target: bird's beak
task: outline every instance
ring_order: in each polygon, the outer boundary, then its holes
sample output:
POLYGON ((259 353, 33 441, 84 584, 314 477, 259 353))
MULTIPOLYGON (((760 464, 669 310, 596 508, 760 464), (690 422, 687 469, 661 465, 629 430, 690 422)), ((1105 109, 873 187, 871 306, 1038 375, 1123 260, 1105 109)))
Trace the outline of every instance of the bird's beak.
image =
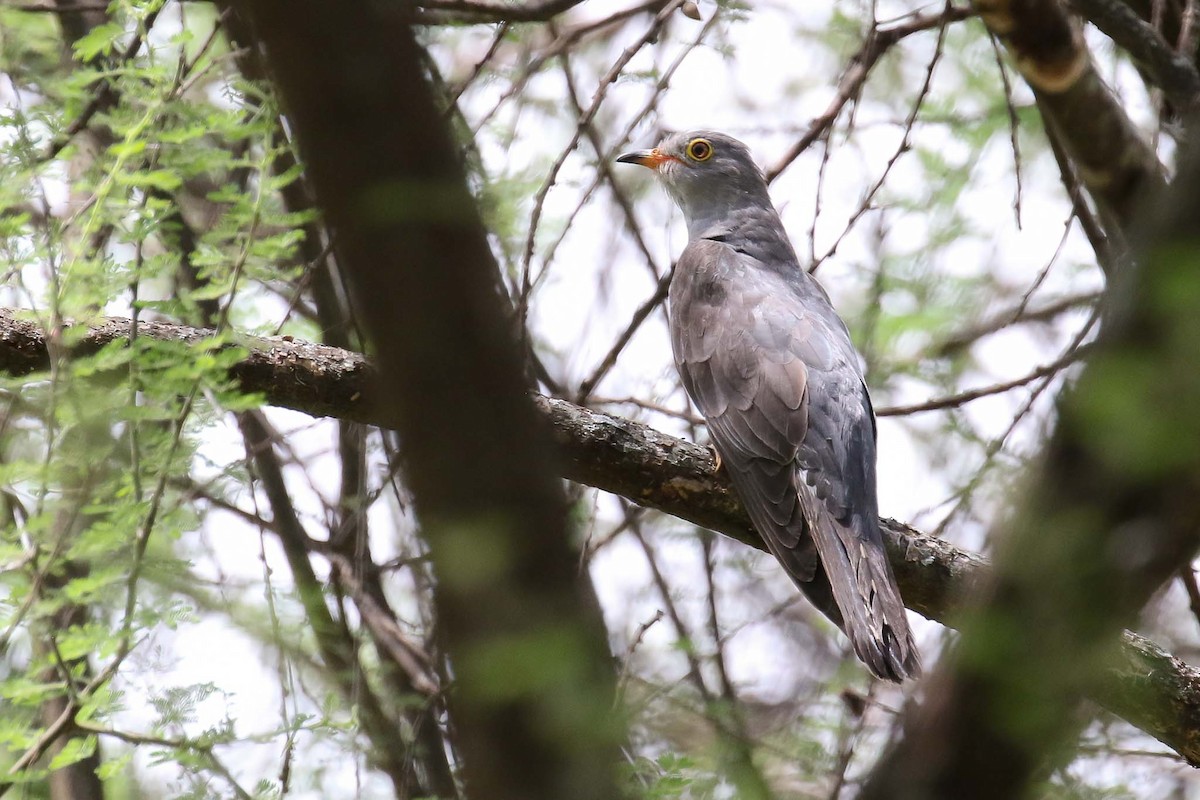
POLYGON ((656 148, 649 150, 634 151, 620 155, 616 160, 618 163, 631 163, 640 165, 648 168, 657 170, 659 166, 668 161, 675 160, 673 156, 667 155, 656 148))

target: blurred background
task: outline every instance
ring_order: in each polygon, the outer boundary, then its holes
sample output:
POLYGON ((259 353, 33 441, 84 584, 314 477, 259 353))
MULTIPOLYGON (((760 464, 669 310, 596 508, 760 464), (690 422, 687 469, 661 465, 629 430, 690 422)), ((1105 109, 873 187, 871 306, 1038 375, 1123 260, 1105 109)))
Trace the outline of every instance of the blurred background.
MULTIPOLYGON (((435 573, 413 511, 395 436, 372 426, 265 405, 228 377, 240 333, 364 350, 332 239, 312 201, 267 66, 232 4, 151 0, 0 2, 0 320, 30 324, 44 335, 48 362, 31 375, 6 359, 0 385, 0 765, 21 775, 13 797, 90 797, 92 790, 55 788, 51 772, 101 775, 105 797, 417 797, 458 791, 454 726, 439 693, 395 681, 365 599, 380 607, 433 682, 454 675, 436 640, 435 573), (220 331, 208 344, 128 334, 132 318, 220 331), (346 647, 343 668, 334 666, 303 594, 313 589, 346 647), (266 450, 304 537, 298 551, 284 543, 266 450), (125 321, 111 344, 79 353, 73 346, 106 317, 125 321), (48 736, 66 706, 74 722, 48 736)), ((830 294, 862 355, 878 419, 880 513, 982 554, 1055 422, 1055 402, 1094 335, 1105 276, 1104 208, 1081 195, 1084 179, 1045 132, 1036 98, 1004 49, 966 4, 893 2, 608 2, 483 4, 444 1, 395 6, 414 21, 431 83, 460 149, 538 391, 705 444, 707 433, 677 381, 666 330, 665 280, 687 239, 681 216, 649 172, 613 162, 622 151, 652 146, 669 130, 716 129, 745 140, 762 168, 799 256, 830 294), (561 13, 509 13, 524 6, 558 6, 561 13)), ((845 638, 803 599, 770 556, 618 496, 567 484, 581 576, 599 597, 629 734, 622 752, 631 789, 644 798, 735 798, 725 753, 730 737, 746 743, 776 798, 851 798, 897 730, 899 710, 922 689, 875 682, 855 659, 845 638)), ((1042 795, 1063 798, 1200 798, 1200 786, 1183 756, 1115 716, 1100 714, 1042 795)), ((1150 154, 1170 166, 1178 133, 1169 101, 1108 36, 1088 26, 1081 42, 1150 154)), ((1200 659, 1200 596, 1189 568, 1146 608, 1139 631, 1185 662, 1200 659)), ((933 667, 954 633, 910 611, 927 667, 933 667)))

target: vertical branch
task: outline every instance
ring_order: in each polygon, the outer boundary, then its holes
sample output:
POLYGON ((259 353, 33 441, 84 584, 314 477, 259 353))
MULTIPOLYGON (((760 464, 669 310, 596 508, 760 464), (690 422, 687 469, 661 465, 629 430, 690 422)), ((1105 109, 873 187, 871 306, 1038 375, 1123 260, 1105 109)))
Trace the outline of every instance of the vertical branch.
POLYGON ((599 614, 580 597, 575 558, 567 545, 565 506, 554 472, 549 436, 525 393, 519 354, 501 305, 496 267, 457 156, 421 71, 421 54, 410 30, 369 5, 314 1, 245 0, 256 32, 263 42, 318 199, 334 235, 366 328, 378 349, 385 397, 381 411, 399 431, 415 503, 438 573, 439 626, 454 667, 457 691, 450 701, 471 793, 490 800, 615 797, 616 731, 610 718, 612 679, 599 614))
POLYGON ((248 412, 239 415, 238 421, 247 446, 247 454, 253 461, 258 477, 273 513, 275 526, 321 657, 334 683, 346 698, 356 698, 363 728, 372 745, 369 755, 374 763, 391 778, 399 800, 430 795, 408 766, 400 732, 380 707, 378 699, 360 680, 361 672, 353 641, 333 617, 326 605, 321 582, 317 578, 308 555, 308 538, 289 496, 280 463, 273 450, 272 433, 261 414, 248 412))

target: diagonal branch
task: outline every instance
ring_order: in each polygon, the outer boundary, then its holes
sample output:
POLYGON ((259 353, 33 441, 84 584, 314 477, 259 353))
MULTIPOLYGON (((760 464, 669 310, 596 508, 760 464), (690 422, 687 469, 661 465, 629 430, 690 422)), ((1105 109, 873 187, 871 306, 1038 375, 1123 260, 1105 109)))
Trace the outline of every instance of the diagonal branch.
POLYGON ((1176 51, 1156 28, 1141 18, 1136 10, 1122 0, 1071 0, 1073 6, 1091 22, 1131 55, 1144 72, 1149 82, 1161 89, 1176 111, 1183 117, 1195 111, 1200 103, 1200 73, 1193 62, 1183 53, 1176 51))
POLYGON ((1140 203, 1149 193, 1165 189, 1166 176, 1156 154, 1129 117, 1120 99, 1099 75, 1083 37, 1081 26, 1061 0, 972 0, 988 30, 1003 42, 1015 65, 1032 90, 1045 122, 1048 136, 1059 140, 1075 165, 1081 179, 1098 208, 1109 237, 1123 238, 1133 221, 1140 203))
MULTIPOLYGON (((644 507, 655 509, 720 533, 760 550, 764 548, 727 480, 717 472, 709 449, 665 434, 638 422, 579 407, 562 400, 538 396, 534 398, 539 411, 549 419, 560 454, 560 472, 565 478, 620 495, 644 507)), ((244 357, 230 372, 244 390, 262 395, 267 403, 311 414, 378 425, 383 419, 372 408, 376 377, 372 366, 361 354, 283 337, 242 337, 225 347, 243 347, 244 357)), ((1102 706, 1166 744, 1193 765, 1200 765, 1200 671, 1182 662, 1136 634, 1126 632, 1118 663, 1112 666, 1094 697, 1102 706)), ((952 626, 959 598, 971 595, 986 578, 987 560, 893 520, 882 519, 890 559, 907 606, 929 618, 952 626)), ((49 366, 46 338, 40 327, 0 309, 0 374, 34 377, 49 366)), ((128 340, 129 320, 109 319, 91 326, 75 338, 77 355, 93 353, 106 344, 128 340)), ((196 345, 212 335, 212 331, 158 322, 140 322, 138 337, 196 345)))
MULTIPOLYGON (((1195 269, 1200 153, 1189 143, 1170 191, 1150 196, 1138 212, 1138 229, 1128 265, 1113 274, 1102 312, 1103 327, 1077 383, 1060 397, 1054 430, 1024 482, 1012 515, 1000 525, 994 576, 983 593, 971 599, 960 642, 929 679, 928 703, 905 711, 905 736, 881 759, 863 789, 862 798, 1023 797, 1070 757, 1077 734, 1088 718, 1078 710, 1082 697, 1104 695, 1119 634, 1163 583, 1196 556, 1200 526, 1200 461, 1193 443, 1199 435, 1200 383, 1185 365, 1197 363, 1194 308, 1200 299, 1200 282, 1195 269)), ((1067 60, 1061 77, 1068 82, 1079 62, 1067 60)))
POLYGON ((874 27, 868 34, 860 49, 852 56, 839 81, 833 98, 824 112, 812 120, 804 134, 766 172, 767 182, 772 182, 816 141, 828 132, 847 104, 860 93, 875 65, 893 47, 911 35, 934 29, 943 29, 948 24, 969 18, 973 12, 965 8, 949 6, 940 13, 919 14, 889 27, 874 27))

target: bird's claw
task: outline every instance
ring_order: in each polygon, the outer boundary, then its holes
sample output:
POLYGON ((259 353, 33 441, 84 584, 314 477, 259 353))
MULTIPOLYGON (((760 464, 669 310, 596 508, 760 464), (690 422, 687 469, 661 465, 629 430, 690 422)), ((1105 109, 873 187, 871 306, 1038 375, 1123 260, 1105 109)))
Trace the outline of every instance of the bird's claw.
POLYGON ((710 443, 707 447, 711 454, 714 462, 713 470, 714 474, 720 474, 724 467, 720 454, 714 445, 710 443))

